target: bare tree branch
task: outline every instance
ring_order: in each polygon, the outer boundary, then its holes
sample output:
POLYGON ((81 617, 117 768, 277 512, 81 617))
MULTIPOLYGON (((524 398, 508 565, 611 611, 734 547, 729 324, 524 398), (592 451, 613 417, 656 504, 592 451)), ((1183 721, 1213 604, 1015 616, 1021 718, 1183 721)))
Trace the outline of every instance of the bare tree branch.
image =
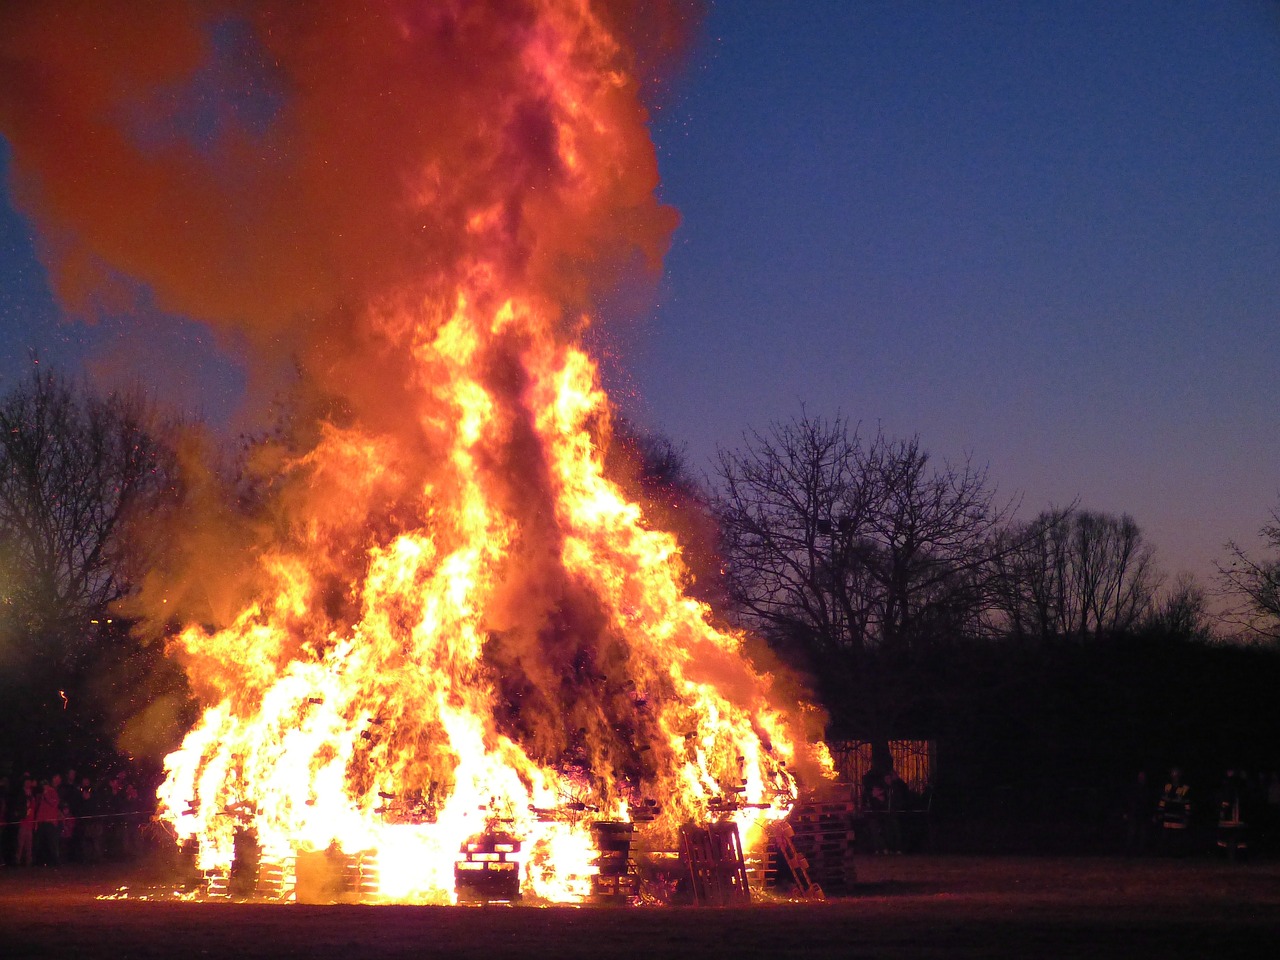
POLYGON ((717 505, 733 593, 744 620, 776 644, 800 647, 829 683, 837 675, 859 685, 863 711, 875 713, 878 726, 892 721, 885 714, 909 705, 919 694, 904 672, 887 665, 911 661, 935 645, 979 632, 995 534, 1010 510, 996 505, 985 472, 966 464, 935 466, 916 438, 898 442, 878 434, 866 442, 844 418, 802 417, 748 434, 740 451, 720 451, 718 463, 719 494, 717 505))
POLYGON ((163 484, 162 452, 148 430, 148 408, 140 398, 114 395, 102 399, 74 389, 54 374, 36 366, 30 381, 0 399, 0 548, 3 552, 6 575, 0 586, 0 625, 12 638, 24 636, 52 644, 64 655, 73 650, 75 643, 127 588, 124 528, 131 513, 163 484))
POLYGON ((1143 541, 1140 529, 1129 515, 1117 516, 1070 508, 1046 511, 1029 523, 1014 526, 1005 533, 1008 547, 998 558, 993 599, 995 607, 1004 614, 1010 634, 1042 640, 1063 639, 1083 641, 1130 631, 1152 616, 1159 580, 1152 548, 1143 541))
POLYGON ((1270 513, 1270 521, 1261 528, 1259 536, 1273 556, 1266 558, 1256 558, 1233 540, 1227 544, 1228 557, 1225 563, 1218 565, 1219 581, 1226 595, 1234 604, 1226 617, 1241 629, 1246 636, 1271 642, 1280 642, 1280 507, 1270 513))

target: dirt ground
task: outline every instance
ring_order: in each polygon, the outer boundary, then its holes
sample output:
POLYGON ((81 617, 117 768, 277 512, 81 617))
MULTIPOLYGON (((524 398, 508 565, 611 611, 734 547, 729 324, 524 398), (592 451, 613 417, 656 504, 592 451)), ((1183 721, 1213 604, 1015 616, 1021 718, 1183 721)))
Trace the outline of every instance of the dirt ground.
POLYGON ((855 893, 816 904, 769 902, 746 908, 564 908, 506 907, 458 908, 98 899, 126 886, 132 897, 163 891, 147 866, 45 869, 0 868, 0 957, 101 960, 144 958, 386 957, 541 958, 673 957, 940 958, 1200 958, 1280 956, 1280 862, 1234 864, 1209 860, 1036 859, 907 856, 862 858, 855 893))

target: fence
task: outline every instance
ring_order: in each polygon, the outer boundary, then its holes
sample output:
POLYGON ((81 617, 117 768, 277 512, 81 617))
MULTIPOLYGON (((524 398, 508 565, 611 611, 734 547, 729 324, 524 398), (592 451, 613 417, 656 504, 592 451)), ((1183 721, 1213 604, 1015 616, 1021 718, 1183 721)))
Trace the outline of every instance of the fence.
MULTIPOLYGON (((888 745, 894 769, 922 804, 927 805, 932 793, 936 763, 936 740, 889 740, 888 745)), ((839 780, 850 783, 856 809, 863 809, 865 805, 862 794, 864 777, 872 766, 872 742, 860 740, 828 742, 839 780)))

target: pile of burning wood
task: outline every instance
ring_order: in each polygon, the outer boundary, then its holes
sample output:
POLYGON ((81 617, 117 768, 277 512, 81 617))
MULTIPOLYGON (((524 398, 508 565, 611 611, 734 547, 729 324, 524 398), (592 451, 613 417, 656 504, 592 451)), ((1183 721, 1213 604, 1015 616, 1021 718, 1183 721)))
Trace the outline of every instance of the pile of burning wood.
MULTIPOLYGON (((681 830, 676 850, 648 842, 644 829, 654 818, 656 805, 640 803, 632 820, 586 820, 593 846, 588 902, 605 905, 692 903, 722 905, 750 903, 752 893, 770 889, 816 899, 823 897, 819 879, 847 885, 852 879, 852 803, 799 804, 793 810, 791 820, 775 820, 766 831, 766 841, 758 857, 746 855, 730 801, 717 806, 717 819, 704 824, 686 824, 681 830), (814 811, 820 809, 824 840, 837 835, 841 850, 811 848, 801 841, 813 828, 814 811), (838 877, 826 868, 828 863, 839 863, 838 877)), ((237 832, 235 857, 230 871, 207 871, 195 882, 204 897, 310 902, 355 902, 380 900, 377 851, 346 853, 335 846, 319 851, 298 851, 289 857, 265 857, 248 825, 237 832)), ((454 890, 458 904, 515 903, 522 901, 523 842, 506 819, 494 817, 484 831, 463 842, 454 863, 454 890)), ((416 795, 402 797, 386 795, 385 815, 402 823, 431 816, 431 799, 416 795)), ((580 823, 592 812, 578 805, 540 811, 542 818, 571 818, 580 823)))

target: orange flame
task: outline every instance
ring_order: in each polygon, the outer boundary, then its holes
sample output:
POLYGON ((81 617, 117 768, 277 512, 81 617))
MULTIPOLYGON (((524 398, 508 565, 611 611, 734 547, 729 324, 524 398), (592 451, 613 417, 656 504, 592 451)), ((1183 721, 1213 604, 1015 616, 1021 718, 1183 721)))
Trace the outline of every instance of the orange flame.
MULTIPOLYGON (((810 743, 813 709, 783 700, 774 679, 745 656, 742 636, 713 626, 707 607, 687 596, 679 545, 673 535, 654 529, 604 470, 611 412, 594 364, 562 313, 564 263, 585 255, 574 226, 642 206, 654 183, 628 172, 653 163, 618 42, 585 0, 547 0, 521 32, 520 83, 539 100, 527 155, 495 168, 512 182, 483 192, 460 220, 465 237, 416 302, 403 295, 378 297, 362 315, 361 336, 407 371, 405 382, 381 384, 410 427, 382 428, 359 416, 326 421, 312 450, 289 463, 288 532, 258 556, 254 599, 222 628, 187 627, 173 642, 207 708, 167 765, 160 810, 181 838, 196 838, 201 868, 224 872, 233 860, 236 829, 251 828, 268 858, 337 847, 350 854, 376 850, 381 898, 446 903, 454 898, 454 864, 465 841, 498 825, 521 842, 520 884, 527 895, 558 902, 580 900, 590 888, 592 819, 626 819, 642 809, 655 837, 671 842, 681 823, 731 815, 746 829, 785 814, 797 788, 793 769, 822 767, 825 749, 810 743)), ((440 202, 451 187, 429 163, 409 192, 424 209, 440 202)), ((508 103, 504 123, 523 122, 508 103)))

